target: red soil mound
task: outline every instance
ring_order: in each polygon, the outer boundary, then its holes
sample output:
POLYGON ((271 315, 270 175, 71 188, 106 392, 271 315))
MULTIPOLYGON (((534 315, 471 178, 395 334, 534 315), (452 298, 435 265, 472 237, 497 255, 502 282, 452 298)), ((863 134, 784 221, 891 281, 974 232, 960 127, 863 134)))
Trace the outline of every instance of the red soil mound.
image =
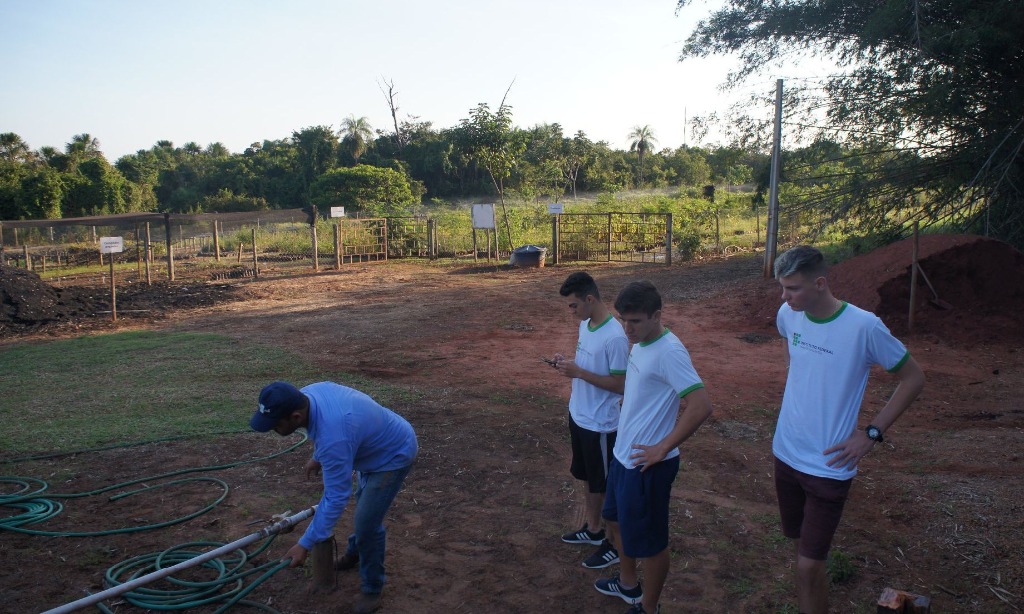
MULTIPOLYGON (((970 345, 989 342, 1019 344, 1024 342, 1024 255, 1005 242, 972 235, 924 235, 919 238, 919 263, 941 300, 951 305, 952 309, 939 309, 931 300, 933 296, 922 276, 918 276, 916 298, 914 334, 926 335, 954 345, 970 345)), ((912 253, 912 239, 906 239, 843 262, 833 267, 828 275, 834 296, 878 314, 896 335, 907 335, 912 253)), ((749 298, 743 302, 743 315, 757 328, 774 328, 775 315, 781 302, 779 286, 774 280, 765 280, 754 287, 749 298)))

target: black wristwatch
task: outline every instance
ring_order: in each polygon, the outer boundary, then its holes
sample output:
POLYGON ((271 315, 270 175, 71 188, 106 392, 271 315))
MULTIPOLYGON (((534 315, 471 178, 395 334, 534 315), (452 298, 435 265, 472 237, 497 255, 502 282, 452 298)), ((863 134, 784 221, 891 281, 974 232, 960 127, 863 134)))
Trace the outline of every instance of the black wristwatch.
POLYGON ((880 443, 884 441, 883 433, 877 426, 873 425, 868 425, 865 429, 866 434, 868 438, 876 442, 880 443))

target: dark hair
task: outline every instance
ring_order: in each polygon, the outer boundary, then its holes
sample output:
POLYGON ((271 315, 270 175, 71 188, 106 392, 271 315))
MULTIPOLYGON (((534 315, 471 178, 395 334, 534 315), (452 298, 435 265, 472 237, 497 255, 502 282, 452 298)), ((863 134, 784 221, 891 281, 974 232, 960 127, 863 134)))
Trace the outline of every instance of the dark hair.
POLYGON ((801 245, 789 249, 777 258, 774 264, 774 273, 776 279, 799 273, 811 278, 818 278, 826 275, 828 271, 828 266, 822 253, 816 248, 805 245, 801 245))
POLYGON ((658 291, 651 282, 644 280, 629 283, 619 294, 614 305, 619 314, 634 313, 644 313, 649 317, 662 308, 662 300, 658 291))
POLYGON ((580 271, 571 274, 566 278, 559 291, 560 295, 566 297, 571 294, 579 298, 584 299, 587 295, 591 295, 600 300, 600 296, 597 285, 593 278, 586 272, 580 271))

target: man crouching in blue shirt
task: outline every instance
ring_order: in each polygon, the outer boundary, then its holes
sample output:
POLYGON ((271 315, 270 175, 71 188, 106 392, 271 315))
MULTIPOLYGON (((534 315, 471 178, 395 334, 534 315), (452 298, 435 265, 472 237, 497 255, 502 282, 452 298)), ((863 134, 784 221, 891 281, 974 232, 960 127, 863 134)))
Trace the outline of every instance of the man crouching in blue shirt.
POLYGON ((386 536, 383 520, 416 458, 418 447, 415 433, 409 422, 362 392, 331 382, 314 383, 299 390, 287 382, 273 382, 262 389, 259 398, 259 407, 250 422, 251 428, 259 432, 275 431, 284 437, 304 427, 314 444, 314 455, 305 465, 307 479, 322 470, 325 492, 306 532, 284 557, 291 559, 290 567, 302 566, 312 546, 329 538, 352 493, 352 471, 357 472, 358 484, 354 517, 355 531, 348 539, 347 551, 337 564, 339 569, 352 569, 358 564, 361 580, 361 593, 353 610, 362 614, 375 611, 380 607, 385 575, 384 561, 386 536))

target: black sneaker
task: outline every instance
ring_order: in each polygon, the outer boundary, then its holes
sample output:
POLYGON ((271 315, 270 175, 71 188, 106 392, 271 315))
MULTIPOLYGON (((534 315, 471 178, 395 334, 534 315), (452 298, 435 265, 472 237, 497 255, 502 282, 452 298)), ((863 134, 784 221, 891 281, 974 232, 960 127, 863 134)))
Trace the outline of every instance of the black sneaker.
POLYGON ((358 566, 359 556, 357 552, 346 552, 343 556, 338 559, 335 566, 336 570, 350 570, 355 568, 358 566))
MULTIPOLYGON (((625 614, 648 614, 641 602, 630 607, 625 614)), ((653 614, 660 614, 660 604, 659 604, 653 614)))
POLYGON ((577 531, 565 534, 561 536, 562 541, 566 543, 577 544, 585 544, 600 545, 605 539, 605 532, 603 529, 597 532, 593 532, 588 529, 588 524, 585 523, 582 528, 577 531))
POLYGON ((595 588, 603 594, 611 596, 619 597, 629 604, 634 605, 640 604, 643 595, 642 588, 640 584, 630 589, 624 589, 620 583, 619 574, 608 578, 604 578, 600 579, 595 582, 595 588))
POLYGON ((605 540, 601 544, 597 550, 583 561, 582 565, 587 568, 594 569, 604 568, 619 562, 619 557, 615 548, 611 545, 609 541, 605 540))

